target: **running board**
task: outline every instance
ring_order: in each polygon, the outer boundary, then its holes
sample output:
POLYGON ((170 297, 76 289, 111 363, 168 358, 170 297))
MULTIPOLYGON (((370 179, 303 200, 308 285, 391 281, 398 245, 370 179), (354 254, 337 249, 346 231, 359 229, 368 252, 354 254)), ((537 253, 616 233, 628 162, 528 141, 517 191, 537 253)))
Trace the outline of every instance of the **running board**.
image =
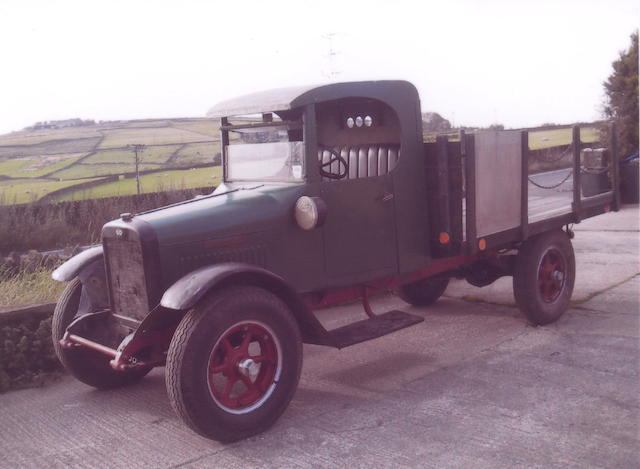
POLYGON ((363 320, 335 329, 328 331, 333 346, 340 349, 386 335, 396 331, 422 322, 424 318, 397 310, 392 311, 363 320))

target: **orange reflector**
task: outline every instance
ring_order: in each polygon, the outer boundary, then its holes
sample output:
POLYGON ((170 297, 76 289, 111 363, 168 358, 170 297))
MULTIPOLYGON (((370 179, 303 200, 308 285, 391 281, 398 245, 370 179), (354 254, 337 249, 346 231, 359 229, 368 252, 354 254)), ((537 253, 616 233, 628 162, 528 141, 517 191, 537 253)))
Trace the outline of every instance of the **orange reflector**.
POLYGON ((478 246, 480 250, 485 250, 486 248, 486 240, 484 239, 480 239, 478 243, 478 246))
POLYGON ((439 242, 442 244, 448 244, 450 240, 450 237, 448 233, 446 232, 441 232, 439 235, 439 242))

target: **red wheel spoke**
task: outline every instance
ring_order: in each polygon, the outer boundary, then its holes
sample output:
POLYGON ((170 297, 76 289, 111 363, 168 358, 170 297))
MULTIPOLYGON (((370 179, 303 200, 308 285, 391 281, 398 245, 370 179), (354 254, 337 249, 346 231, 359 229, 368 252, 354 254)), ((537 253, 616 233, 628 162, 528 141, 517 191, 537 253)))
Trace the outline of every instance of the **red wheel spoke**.
POLYGON ((257 392, 258 390, 257 386, 256 385, 248 376, 240 375, 240 380, 244 383, 248 390, 249 391, 253 392, 257 392))
POLYGON ((554 287, 552 283, 551 282, 547 282, 545 286, 545 296, 548 298, 552 298, 554 294, 554 287))
POLYGON ((223 338, 221 342, 226 352, 229 353, 233 351, 234 349, 226 336, 225 338, 223 338))
POLYGON ((277 362, 277 358, 269 356, 270 355, 263 355, 256 357, 252 357, 256 363, 260 363, 266 365, 276 365, 277 362))
POLYGON ((540 290, 544 299, 546 300, 548 296, 547 287, 546 283, 543 282, 540 286, 540 290))
POLYGON ((221 373, 227 370, 228 365, 224 362, 221 364, 213 366, 210 368, 210 372, 213 374, 221 373))
POLYGON ((563 257, 556 249, 550 249, 543 257, 540 263, 538 273, 538 282, 540 294, 545 302, 551 302, 555 301, 563 290, 565 274, 565 262, 563 257))
POLYGON ((257 356, 251 356, 252 360, 256 363, 271 363, 271 362, 270 358, 265 355, 261 355, 257 356))
POLYGON ((253 334, 249 328, 245 333, 245 335, 241 344, 238 349, 243 353, 247 355, 248 355, 248 348, 250 343, 253 336, 253 334))
POLYGON ((218 340, 209 360, 209 386, 212 396, 220 406, 229 410, 240 410, 248 408, 265 399, 278 372, 279 356, 278 342, 268 327, 261 324, 248 321, 238 323, 226 331, 218 340), (256 350, 249 351, 255 341, 257 345, 256 350), (238 381, 244 384, 240 387, 236 386, 238 381))

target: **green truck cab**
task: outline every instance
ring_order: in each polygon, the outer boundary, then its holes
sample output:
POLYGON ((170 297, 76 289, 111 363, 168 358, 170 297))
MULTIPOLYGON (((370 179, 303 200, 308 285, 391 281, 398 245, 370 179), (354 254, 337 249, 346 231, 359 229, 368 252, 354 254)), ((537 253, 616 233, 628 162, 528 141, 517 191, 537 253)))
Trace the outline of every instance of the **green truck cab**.
POLYGON ((199 434, 222 441, 237 440, 267 429, 282 413, 295 393, 302 364, 302 342, 342 348, 422 322, 424 317, 400 311, 374 314, 368 297, 391 289, 410 304, 427 307, 441 296, 452 276, 482 287, 505 275, 513 275, 515 300, 530 321, 542 325, 556 320, 568 306, 575 278, 575 264, 568 225, 618 207, 617 174, 611 169, 611 189, 588 199, 576 188, 567 204, 536 211, 526 189, 527 132, 496 132, 485 135, 460 135, 454 142, 439 136, 435 142, 424 142, 419 95, 412 84, 402 81, 371 81, 282 89, 249 95, 218 104, 209 114, 220 119, 224 180, 211 194, 142 213, 128 214, 103 226, 102 245, 86 250, 57 269, 52 277, 70 283, 58 302, 53 320, 53 342, 58 357, 76 378, 98 388, 120 387, 140 379, 154 367, 166 365, 166 383, 172 406, 185 423, 199 434), (314 313, 321 308, 360 299, 367 317, 359 322, 327 331, 314 313))

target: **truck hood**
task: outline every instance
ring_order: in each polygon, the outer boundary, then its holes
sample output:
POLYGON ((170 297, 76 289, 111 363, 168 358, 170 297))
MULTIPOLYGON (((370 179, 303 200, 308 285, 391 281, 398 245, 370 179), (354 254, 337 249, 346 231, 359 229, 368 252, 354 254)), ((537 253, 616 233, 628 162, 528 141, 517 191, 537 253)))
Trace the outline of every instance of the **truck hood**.
POLYGON ((198 198, 182 203, 138 214, 133 218, 143 222, 153 230, 161 247, 164 247, 191 242, 266 231, 281 227, 283 223, 294 223, 292 208, 299 196, 304 194, 304 184, 253 184, 233 187, 224 186, 211 195, 198 198))

